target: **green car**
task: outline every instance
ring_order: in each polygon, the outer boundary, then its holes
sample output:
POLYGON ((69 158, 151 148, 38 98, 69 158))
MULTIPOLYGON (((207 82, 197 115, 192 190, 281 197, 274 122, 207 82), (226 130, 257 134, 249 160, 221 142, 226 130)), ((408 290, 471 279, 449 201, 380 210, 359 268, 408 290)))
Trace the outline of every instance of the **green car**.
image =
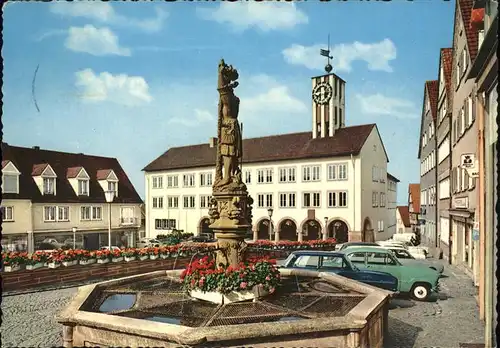
POLYGON ((432 292, 437 292, 439 288, 438 282, 440 277, 440 273, 433 269, 424 267, 417 265, 403 265, 394 255, 390 250, 386 250, 379 247, 361 246, 352 246, 342 251, 351 262, 359 268, 389 273, 398 279, 399 292, 404 293, 410 293, 414 299, 422 301, 427 300, 432 292))

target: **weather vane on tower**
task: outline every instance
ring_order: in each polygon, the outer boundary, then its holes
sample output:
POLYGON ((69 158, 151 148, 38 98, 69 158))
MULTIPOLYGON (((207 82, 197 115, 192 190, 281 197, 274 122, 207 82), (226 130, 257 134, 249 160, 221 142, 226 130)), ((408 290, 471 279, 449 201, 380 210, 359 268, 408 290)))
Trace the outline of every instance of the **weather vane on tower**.
POLYGON ((320 49, 320 55, 326 57, 327 57, 327 64, 325 67, 325 71, 329 74, 332 70, 333 69, 331 64, 330 63, 330 59, 334 59, 332 58, 334 57, 330 56, 330 35, 328 35, 328 50, 320 49))

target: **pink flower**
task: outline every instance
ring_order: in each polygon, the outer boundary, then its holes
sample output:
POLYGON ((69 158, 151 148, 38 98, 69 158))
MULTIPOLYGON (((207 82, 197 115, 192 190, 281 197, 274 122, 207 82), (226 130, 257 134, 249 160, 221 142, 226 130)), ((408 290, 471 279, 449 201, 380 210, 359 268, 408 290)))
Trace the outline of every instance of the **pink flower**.
POLYGON ((270 288, 269 291, 270 294, 274 293, 275 289, 276 288, 270 288))
POLYGON ((247 287, 247 283, 246 282, 242 282, 240 285, 240 288, 245 289, 247 287))
POLYGON ((266 276, 265 280, 268 281, 272 280, 271 279, 269 275, 267 276, 266 276))

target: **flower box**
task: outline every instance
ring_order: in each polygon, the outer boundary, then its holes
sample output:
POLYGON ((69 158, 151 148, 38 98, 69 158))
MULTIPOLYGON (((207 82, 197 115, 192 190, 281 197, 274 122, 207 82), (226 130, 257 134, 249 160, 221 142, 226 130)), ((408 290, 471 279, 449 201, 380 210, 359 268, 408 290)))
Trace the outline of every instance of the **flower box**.
POLYGON ((149 259, 151 260, 155 260, 158 259, 159 255, 149 255, 149 259))
POLYGON ((124 258, 120 256, 121 257, 113 257, 111 260, 113 263, 122 262, 124 258))
POLYGON ((109 259, 105 258, 107 259, 98 259, 97 262, 99 264, 105 264, 109 262, 109 259))
POLYGON ((60 263, 50 262, 48 264, 48 268, 52 269, 56 269, 56 268, 60 267, 61 264, 60 263))
POLYGON ((149 259, 149 255, 141 255, 143 256, 139 256, 139 260, 142 261, 149 259))
POLYGON ((162 254, 159 256, 163 259, 166 259, 170 257, 170 254, 162 254))
POLYGON ((97 260, 95 258, 91 258, 93 259, 81 260, 80 259, 79 264, 82 265, 88 265, 96 263, 97 260))
POLYGON ((78 264, 78 260, 75 260, 71 261, 64 261, 63 260, 62 265, 66 267, 73 266, 78 264))
POLYGON ((15 272, 21 270, 21 265, 7 265, 9 266, 4 266, 4 272, 15 272))
POLYGON ((44 267, 44 263, 42 262, 38 262, 40 263, 36 263, 32 265, 26 265, 26 270, 34 270, 44 267))
POLYGON ((127 263, 128 262, 135 261, 136 260, 136 256, 125 256, 124 259, 127 263))
POLYGON ((198 290, 191 290, 189 293, 191 297, 213 303, 220 304, 225 304, 229 303, 253 300, 257 298, 264 297, 270 293, 260 286, 254 286, 251 290, 241 291, 232 291, 226 294, 223 294, 219 292, 205 292, 198 290))

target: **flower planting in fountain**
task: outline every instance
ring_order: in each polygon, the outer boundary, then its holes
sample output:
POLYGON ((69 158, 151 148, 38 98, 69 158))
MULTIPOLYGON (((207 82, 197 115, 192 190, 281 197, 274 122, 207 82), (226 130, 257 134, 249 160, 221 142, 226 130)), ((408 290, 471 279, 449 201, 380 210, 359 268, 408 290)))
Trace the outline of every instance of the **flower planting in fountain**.
POLYGON ((183 288, 187 291, 197 290, 203 292, 215 292, 223 294, 227 294, 233 292, 250 291, 255 287, 260 287, 269 293, 273 292, 280 282, 280 274, 275 265, 276 261, 272 259, 264 258, 251 258, 236 267, 231 266, 225 267, 215 265, 215 260, 208 256, 192 261, 180 276, 183 283, 183 288))

